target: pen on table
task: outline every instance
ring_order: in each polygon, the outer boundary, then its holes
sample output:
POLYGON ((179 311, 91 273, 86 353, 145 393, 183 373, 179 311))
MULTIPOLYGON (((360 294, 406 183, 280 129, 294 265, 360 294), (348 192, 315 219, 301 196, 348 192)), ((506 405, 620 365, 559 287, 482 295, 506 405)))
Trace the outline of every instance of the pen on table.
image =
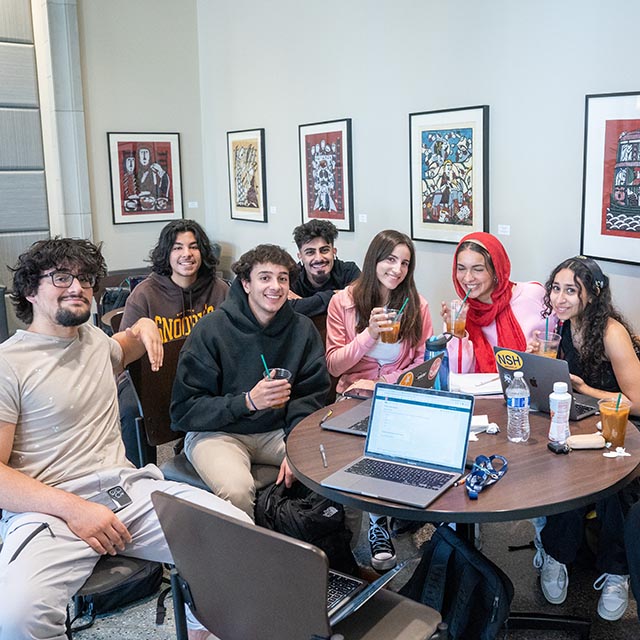
POLYGON ((469 474, 466 475, 455 482, 454 482, 453 486, 456 487, 461 485, 465 483, 467 478, 468 478, 469 474))
POLYGON ((324 469, 325 468, 329 467, 328 466, 325 449, 323 444, 319 444, 319 448, 322 459, 324 469))
POLYGON ((322 418, 320 421, 320 424, 322 424, 332 415, 333 411, 331 410, 329 410, 322 418))
POLYGON ((476 384, 475 386, 478 387, 486 385, 496 381, 500 379, 500 377, 498 376, 496 376, 476 384))

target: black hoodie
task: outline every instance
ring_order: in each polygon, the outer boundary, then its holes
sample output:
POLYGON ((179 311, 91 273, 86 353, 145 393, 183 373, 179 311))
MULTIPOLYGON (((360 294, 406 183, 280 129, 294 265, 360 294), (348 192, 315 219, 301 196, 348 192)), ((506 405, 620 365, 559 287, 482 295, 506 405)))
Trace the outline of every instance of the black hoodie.
POLYGON ((299 421, 325 405, 330 383, 322 342, 312 320, 294 312, 287 301, 267 326, 262 327, 250 309, 247 297, 240 280, 236 279, 232 285, 228 297, 218 310, 204 317, 193 329, 182 350, 175 378, 171 407, 172 429, 183 432, 196 431, 219 431, 243 434, 263 433, 282 428, 286 436, 299 421), (270 367, 287 368, 292 374, 290 399, 283 409, 267 409, 251 412, 246 406, 244 392, 249 391, 264 375, 261 354, 270 367))

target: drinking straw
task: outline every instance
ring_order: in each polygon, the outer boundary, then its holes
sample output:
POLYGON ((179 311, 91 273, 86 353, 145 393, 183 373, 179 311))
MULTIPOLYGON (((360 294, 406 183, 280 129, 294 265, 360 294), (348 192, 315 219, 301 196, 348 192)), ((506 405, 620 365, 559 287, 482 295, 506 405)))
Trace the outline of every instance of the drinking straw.
POLYGON ((465 302, 469 295, 471 291, 471 289, 469 289, 466 293, 458 310, 454 317, 454 322, 456 321, 461 312, 465 302))
POLYGON ((622 395, 621 392, 618 394, 616 406, 616 411, 618 411, 621 400, 622 395))
POLYGON ((260 355, 264 368, 266 374, 268 379, 270 380, 271 379, 270 372, 263 354, 260 355))
POLYGON ((545 340, 548 340, 548 327, 549 321, 548 316, 545 321, 545 340))
POLYGON ((409 300, 409 297, 406 297, 397 315, 399 316, 401 315, 409 300))

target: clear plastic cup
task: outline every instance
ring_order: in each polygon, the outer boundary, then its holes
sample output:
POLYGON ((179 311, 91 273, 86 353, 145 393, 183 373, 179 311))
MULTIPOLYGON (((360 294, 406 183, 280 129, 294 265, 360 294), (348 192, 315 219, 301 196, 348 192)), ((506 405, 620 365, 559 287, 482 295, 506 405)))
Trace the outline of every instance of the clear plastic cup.
MULTIPOLYGON (((277 380, 284 379, 288 381, 291 379, 291 373, 289 370, 282 368, 274 368, 269 370, 269 376, 266 372, 263 374, 263 378, 268 378, 272 380, 277 380)), ((271 408, 277 409, 278 408, 284 408, 286 401, 276 405, 272 405, 271 408)))

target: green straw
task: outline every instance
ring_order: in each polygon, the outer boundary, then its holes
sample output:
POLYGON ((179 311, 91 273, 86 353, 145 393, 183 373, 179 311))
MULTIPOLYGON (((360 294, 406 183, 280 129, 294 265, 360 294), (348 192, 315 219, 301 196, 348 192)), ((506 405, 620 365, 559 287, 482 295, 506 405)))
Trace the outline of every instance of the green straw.
POLYGON ((548 326, 549 320, 547 316, 545 323, 545 340, 548 340, 548 326))
POLYGON ((263 354, 260 355, 264 368, 266 374, 268 379, 270 380, 271 379, 270 372, 263 354))
POLYGON ((409 297, 406 297, 397 315, 399 316, 401 315, 409 300, 409 297))
POLYGON ((471 289, 469 289, 465 295, 463 299, 460 307, 454 317, 454 324, 455 322, 462 311, 462 309, 471 291, 471 289))
POLYGON ((622 395, 621 392, 618 394, 616 406, 616 411, 620 410, 619 409, 620 404, 622 395))

